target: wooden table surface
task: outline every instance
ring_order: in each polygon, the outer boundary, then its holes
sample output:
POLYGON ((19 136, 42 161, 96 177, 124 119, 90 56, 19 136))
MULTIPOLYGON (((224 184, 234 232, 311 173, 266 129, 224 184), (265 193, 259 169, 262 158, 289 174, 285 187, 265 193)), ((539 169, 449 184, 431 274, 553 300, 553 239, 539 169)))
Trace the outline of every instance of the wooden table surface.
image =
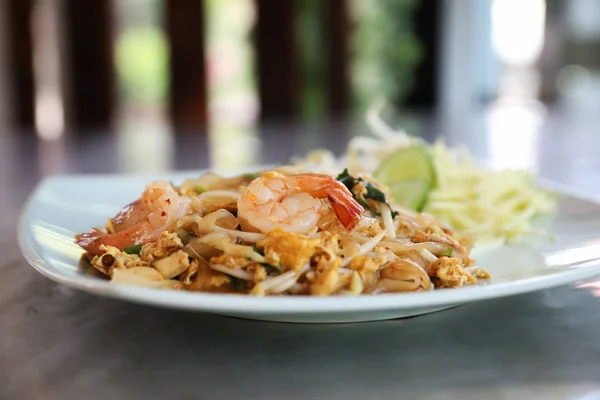
MULTIPOLYGON (((130 173, 284 161, 315 146, 328 146, 338 152, 360 127, 337 125, 314 127, 274 126, 245 135, 231 126, 210 137, 182 134, 173 139, 162 129, 129 129, 119 133, 104 133, 50 142, 0 131, 0 399, 309 399, 393 399, 397 398, 530 399, 600 399, 600 281, 568 286, 512 297, 479 302, 441 312, 413 318, 372 323, 331 325, 301 325, 258 322, 151 307, 97 297, 58 285, 38 274, 23 259, 16 243, 16 222, 21 208, 34 186, 46 175, 70 173, 130 173)), ((495 165, 515 165, 534 169, 543 176, 600 197, 600 117, 555 111, 545 114, 508 108, 464 118, 414 125, 428 139, 443 133, 451 144, 466 143, 477 155, 488 158, 495 165)))

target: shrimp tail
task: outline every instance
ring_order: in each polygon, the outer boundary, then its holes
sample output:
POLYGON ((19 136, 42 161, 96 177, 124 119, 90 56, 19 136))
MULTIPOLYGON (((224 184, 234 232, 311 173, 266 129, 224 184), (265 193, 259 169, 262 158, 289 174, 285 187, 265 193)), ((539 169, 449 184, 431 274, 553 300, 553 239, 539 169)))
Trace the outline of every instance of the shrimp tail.
POLYGON ((97 254, 101 253, 100 248, 101 242, 103 238, 106 234, 98 229, 92 228, 89 232, 76 235, 75 240, 77 244, 88 252, 92 254, 97 254))
POLYGON ((104 252, 99 248, 103 245, 115 247, 121 250, 132 245, 145 244, 157 240, 161 232, 167 230, 173 224, 175 220, 185 215, 189 209, 189 199, 180 197, 168 182, 158 181, 148 185, 140 198, 120 210, 118 214, 107 223, 106 232, 94 228, 88 232, 76 236, 76 243, 91 254, 99 255, 104 252))
POLYGON ((331 202, 332 207, 337 217, 347 230, 352 230, 356 226, 360 219, 360 214, 365 211, 362 206, 353 198, 351 194, 345 186, 343 186, 330 191, 329 196, 328 196, 331 202))

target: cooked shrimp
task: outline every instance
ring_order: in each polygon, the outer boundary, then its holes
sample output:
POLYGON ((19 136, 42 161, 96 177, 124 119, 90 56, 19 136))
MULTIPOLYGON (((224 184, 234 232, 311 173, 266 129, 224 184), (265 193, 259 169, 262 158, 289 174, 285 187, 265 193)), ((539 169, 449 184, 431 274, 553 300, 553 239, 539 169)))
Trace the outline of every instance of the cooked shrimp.
POLYGON ((77 243, 91 254, 101 254, 100 245, 116 247, 121 250, 126 247, 156 241, 162 232, 168 229, 175 221, 188 213, 190 199, 179 195, 167 181, 157 181, 149 184, 139 199, 121 209, 115 217, 109 220, 106 233, 95 228, 86 233, 75 236, 77 243))
POLYGON ((264 232, 268 232, 278 227, 290 232, 300 233, 304 234, 314 228, 319 220, 329 209, 321 199, 329 199, 331 206, 340 222, 349 230, 353 229, 359 220, 363 209, 353 198, 351 193, 342 183, 327 175, 310 173, 295 175, 284 175, 278 172, 270 171, 251 182, 238 199, 238 216, 244 229, 264 232))

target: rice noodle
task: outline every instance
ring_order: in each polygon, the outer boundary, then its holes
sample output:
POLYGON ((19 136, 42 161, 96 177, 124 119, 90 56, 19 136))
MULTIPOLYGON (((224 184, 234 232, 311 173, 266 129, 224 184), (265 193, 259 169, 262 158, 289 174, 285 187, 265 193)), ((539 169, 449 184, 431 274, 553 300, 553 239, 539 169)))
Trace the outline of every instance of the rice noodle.
POLYGON ((351 233, 347 235, 353 240, 360 245, 361 245, 368 241, 370 238, 356 232, 351 232, 351 233))
POLYGON ((351 235, 343 235, 340 240, 341 240, 341 245, 342 255, 346 258, 353 257, 359 254, 360 249, 360 245, 356 241, 352 239, 351 235))
POLYGON ((303 284, 296 282, 288 289, 288 292, 292 294, 298 294, 305 290, 306 289, 304 284, 303 284))
POLYGON ((394 204, 394 210, 398 212, 400 214, 413 218, 418 216, 420 214, 414 210, 406 208, 400 205, 396 204, 394 204))
POLYGON ((200 216, 199 214, 193 214, 180 218, 177 223, 176 228, 182 230, 193 232, 196 236, 201 236, 213 232, 216 225, 226 229, 235 229, 239 226, 239 222, 237 218, 227 210, 223 209, 219 209, 204 216, 200 216))
POLYGON ((372 238, 366 242, 361 245, 360 248, 359 254, 362 255, 372 250, 384 237, 386 233, 385 231, 382 231, 372 238))
POLYGON ((197 242, 202 243, 220 250, 229 255, 249 258, 254 261, 260 263, 264 263, 264 257, 260 254, 254 251, 252 246, 234 244, 230 242, 230 236, 223 232, 213 232, 203 236, 192 240, 192 242, 197 242))
POLYGON ((381 245, 386 247, 396 254, 410 251, 419 250, 419 251, 424 250, 428 251, 433 257, 434 254, 440 256, 446 252, 449 246, 448 245, 435 242, 430 242, 414 243, 410 242, 408 243, 395 240, 381 240, 381 245))
POLYGON ((195 237, 188 242, 184 247, 183 250, 193 257, 200 259, 210 259, 211 257, 220 255, 223 251, 222 246, 217 246, 214 242, 227 240, 231 240, 226 234, 214 232, 216 233, 207 235, 200 238, 195 237))
POLYGON ((240 231, 236 230, 228 229, 215 225, 212 230, 219 232, 223 232, 233 237, 238 237, 245 241, 255 243, 262 239, 266 236, 261 233, 240 231))
POLYGON ((393 239, 396 237, 396 230, 394 226, 394 222, 392 216, 392 210, 389 205, 384 203, 380 203, 378 207, 379 211, 381 215, 384 226, 387 233, 388 238, 393 239))
POLYGON ((386 234, 386 231, 382 231, 375 236, 364 243, 360 247, 359 254, 355 256, 347 258, 346 257, 342 263, 342 266, 347 266, 356 256, 363 255, 372 250, 383 238, 386 234))
POLYGON ((410 292, 417 291, 420 287, 420 281, 402 281, 385 278, 378 280, 371 291, 372 294, 385 293, 410 292))
POLYGON ((211 269, 215 270, 242 280, 252 281, 254 275, 240 268, 233 269, 221 264, 208 264, 211 269))
POLYGON ((416 286, 415 290, 419 289, 427 289, 432 285, 430 278, 425 269, 410 259, 401 258, 396 261, 385 265, 380 270, 380 279, 389 279, 399 281, 414 282, 416 286))
POLYGON ((389 262, 393 261, 398 260, 398 256, 391 252, 382 252, 384 253, 376 252, 368 252, 364 254, 372 258, 379 258, 383 257, 389 262))
POLYGON ((421 251, 416 251, 407 252, 402 254, 402 258, 409 259, 416 264, 424 268, 432 262, 428 260, 423 257, 420 252, 421 251))
POLYGON ((437 257, 429 251, 426 249, 422 249, 420 252, 424 259, 430 262, 434 262, 437 261, 438 257, 437 257))
POLYGON ((285 284, 289 283, 289 279, 293 281, 285 290, 293 285, 300 276, 306 272, 307 272, 310 267, 307 263, 298 271, 291 270, 284 273, 275 277, 267 279, 261 282, 264 290, 267 291, 272 292, 285 284))
POLYGON ((295 275, 294 275, 278 284, 271 287, 268 291, 270 293, 274 294, 281 293, 286 291, 294 285, 295 285, 299 276, 295 275))

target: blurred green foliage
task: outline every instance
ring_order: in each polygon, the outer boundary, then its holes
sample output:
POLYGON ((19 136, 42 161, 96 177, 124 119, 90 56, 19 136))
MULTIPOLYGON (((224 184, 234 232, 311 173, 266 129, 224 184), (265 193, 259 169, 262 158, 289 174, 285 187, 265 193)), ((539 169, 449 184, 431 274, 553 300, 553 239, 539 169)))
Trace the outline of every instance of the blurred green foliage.
POLYGON ((155 103, 165 98, 167 90, 168 70, 168 49, 164 34, 161 29, 148 25, 134 26, 125 28, 119 35, 116 42, 115 61, 120 88, 125 98, 142 104, 155 103))
POLYGON ((351 43, 352 77, 355 106, 359 110, 364 110, 379 98, 384 98, 396 105, 400 105, 411 88, 414 69, 422 58, 421 48, 413 32, 412 20, 417 0, 352 0, 352 6, 355 22, 355 31, 351 43))
MULTIPOLYGON (((362 111, 382 97, 395 104, 400 104, 411 87, 413 70, 421 58, 421 48, 413 33, 412 19, 417 0, 348 0, 351 14, 349 59, 353 100, 353 104, 357 111, 362 111)), ((164 100, 167 96, 168 82, 168 48, 162 25, 163 11, 162 2, 158 0, 124 0, 116 2, 119 27, 115 45, 115 65, 121 94, 124 99, 142 105, 151 105, 164 100)), ((297 38, 298 42, 302 117, 308 121, 321 120, 325 114, 325 98, 323 89, 324 69, 323 53, 324 49, 324 20, 322 0, 297 0, 297 38)), ((220 57, 224 56, 234 65, 253 63, 253 54, 247 27, 248 13, 252 13, 252 2, 237 3, 232 0, 207 0, 205 4, 207 14, 212 18, 208 22, 207 36, 220 52, 220 57), (232 35, 243 41, 241 55, 230 49, 232 35)), ((255 89, 253 67, 244 67, 237 73, 211 83, 211 96, 217 97, 255 89)))
POLYGON ((301 114, 304 120, 310 121, 321 120, 325 114, 325 102, 323 88, 323 84, 324 74, 322 26, 324 18, 322 10, 322 0, 298 0, 296 21, 297 23, 297 33, 299 53, 301 102, 301 114))
POLYGON ((168 49, 163 29, 163 16, 164 10, 162 0, 120 0, 115 2, 115 16, 117 20, 117 27, 114 52, 115 66, 120 93, 125 102, 140 105, 154 105, 164 100, 167 94, 168 74, 168 49))
POLYGON ((207 0, 204 2, 206 23, 207 58, 209 64, 218 65, 222 68, 226 66, 229 71, 222 75, 217 72, 218 78, 213 76, 209 86, 209 94, 215 99, 233 98, 256 90, 253 53, 253 47, 251 42, 250 31, 252 27, 254 13, 253 2, 248 0, 207 0))
MULTIPOLYGON (((350 64, 352 103, 356 111, 361 113, 379 99, 384 98, 391 104, 400 105, 411 88, 414 70, 421 59, 421 47, 413 32, 413 15, 418 0, 348 0, 350 8, 350 40, 347 59, 350 64)), ((307 121, 322 120, 325 115, 325 101, 323 85, 325 67, 323 57, 325 36, 322 0, 297 0, 296 32, 298 40, 302 118, 307 121)))

